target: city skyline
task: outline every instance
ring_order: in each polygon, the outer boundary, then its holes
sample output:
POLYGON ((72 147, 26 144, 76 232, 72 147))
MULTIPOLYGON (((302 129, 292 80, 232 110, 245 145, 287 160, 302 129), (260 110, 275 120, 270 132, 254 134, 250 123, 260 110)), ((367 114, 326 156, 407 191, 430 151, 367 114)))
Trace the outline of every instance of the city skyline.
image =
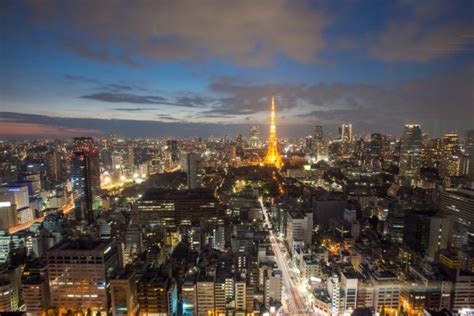
POLYGON ((315 125, 322 125, 335 136, 340 124, 353 123, 355 134, 376 132, 400 135, 406 123, 419 123, 424 131, 435 137, 452 130, 461 134, 474 126, 472 87, 474 71, 472 1, 456 1, 351 3, 264 1, 257 5, 244 1, 221 3, 209 1, 198 4, 189 2, 124 4, 120 3, 83 1, 63 5, 58 1, 48 1, 38 5, 28 2, 7 1, 2 3, 2 38, 0 85, 1 89, 0 138, 71 137, 77 135, 104 136, 115 134, 126 137, 215 136, 245 134, 251 125, 267 126, 267 111, 272 94, 277 96, 280 137, 307 136, 315 125))

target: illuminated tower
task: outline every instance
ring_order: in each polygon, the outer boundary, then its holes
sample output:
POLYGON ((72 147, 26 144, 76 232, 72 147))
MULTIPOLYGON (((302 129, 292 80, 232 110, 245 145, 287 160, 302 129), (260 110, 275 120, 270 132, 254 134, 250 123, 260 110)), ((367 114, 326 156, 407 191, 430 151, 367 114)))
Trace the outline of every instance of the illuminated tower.
POLYGON ((275 104, 274 97, 272 97, 271 117, 270 132, 268 150, 263 162, 266 166, 274 166, 279 169, 283 166, 283 162, 281 157, 278 151, 277 142, 276 132, 275 115, 275 104))

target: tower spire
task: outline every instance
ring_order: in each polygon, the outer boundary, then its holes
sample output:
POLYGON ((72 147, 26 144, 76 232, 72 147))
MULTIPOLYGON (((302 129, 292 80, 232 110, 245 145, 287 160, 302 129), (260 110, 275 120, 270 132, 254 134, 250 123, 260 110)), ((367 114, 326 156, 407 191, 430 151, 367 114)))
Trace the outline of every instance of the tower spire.
POLYGON ((263 162, 265 165, 269 165, 274 166, 278 168, 282 168, 283 163, 282 159, 278 151, 278 147, 276 133, 275 110, 275 101, 274 96, 272 96, 271 109, 270 131, 269 140, 268 150, 263 162))

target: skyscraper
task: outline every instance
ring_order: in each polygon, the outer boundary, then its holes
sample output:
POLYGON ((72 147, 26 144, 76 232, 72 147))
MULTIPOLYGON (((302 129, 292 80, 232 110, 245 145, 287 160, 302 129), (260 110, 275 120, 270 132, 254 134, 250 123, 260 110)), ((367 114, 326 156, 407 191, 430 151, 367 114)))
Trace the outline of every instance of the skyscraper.
POLYGON ((271 116, 270 132, 268 150, 266 155, 264 159, 264 165, 270 166, 274 166, 279 169, 283 166, 283 162, 281 157, 278 151, 278 144, 276 134, 275 111, 275 104, 274 97, 272 97, 271 116))
POLYGON ((474 181, 474 130, 470 130, 466 132, 465 137, 465 151, 466 153, 469 157, 468 171, 468 175, 471 181, 474 181))
POLYGON ((352 143, 353 139, 352 130, 352 124, 342 124, 341 128, 339 129, 340 137, 341 142, 346 143, 352 143))
POLYGON ((461 173, 461 153, 459 145, 459 139, 457 133, 444 133, 442 140, 442 158, 440 172, 441 176, 446 178, 447 177, 459 176, 461 173))
POLYGON ((99 158, 98 151, 94 144, 93 139, 89 137, 82 138, 74 138, 74 149, 72 160, 72 174, 71 179, 74 196, 76 212, 76 219, 81 220, 87 219, 88 221, 92 221, 96 216, 101 205, 100 188, 100 181, 99 158))
POLYGON ((323 127, 318 125, 316 126, 315 126, 313 138, 315 143, 322 143, 323 141, 323 127))
POLYGON ((62 173, 61 156, 60 152, 56 150, 53 150, 47 154, 47 174, 50 181, 57 182, 62 178, 62 173))
POLYGON ((403 133, 401 137, 400 156, 399 171, 399 175, 408 178, 410 180, 420 175, 419 174, 421 162, 422 142, 422 133, 420 125, 414 124, 406 124, 403 133))
POLYGON ((352 152, 352 143, 353 139, 352 130, 352 124, 341 124, 343 125, 339 128, 340 140, 340 154, 341 152, 343 158, 346 159, 350 159, 352 152))
POLYGON ((190 189, 196 189, 198 186, 198 158, 197 154, 193 153, 182 153, 181 158, 181 168, 183 172, 186 172, 187 178, 187 188, 190 189))

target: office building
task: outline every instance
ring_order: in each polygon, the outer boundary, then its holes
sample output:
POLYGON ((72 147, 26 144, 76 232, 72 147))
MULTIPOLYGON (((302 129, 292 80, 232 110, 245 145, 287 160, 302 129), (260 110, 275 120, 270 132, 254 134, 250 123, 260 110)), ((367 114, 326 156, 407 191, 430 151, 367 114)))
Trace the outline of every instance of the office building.
POLYGON ((405 126, 402 136, 400 140, 400 154, 399 171, 399 175, 406 178, 410 180, 419 177, 420 170, 421 164, 422 142, 422 133, 420 125, 414 124, 409 124, 405 126))
POLYGON ((81 220, 93 221, 98 216, 98 211, 101 206, 100 183, 99 157, 97 148, 94 146, 94 142, 92 138, 85 137, 83 138, 74 138, 74 151, 72 155, 72 172, 71 179, 74 196, 75 211, 76 219, 81 220))
POLYGON ((403 243, 415 253, 421 256, 425 256, 431 260, 433 260, 437 252, 447 248, 451 243, 453 228, 453 223, 451 218, 438 216, 434 215, 429 212, 417 211, 405 211, 404 226, 403 243))
POLYGON ((80 240, 78 241, 65 241, 58 244, 47 251, 47 259, 51 301, 52 306, 58 307, 61 310, 76 309, 84 306, 83 313, 89 308, 94 312, 106 313, 110 307, 110 284, 109 279, 111 275, 121 267, 121 257, 118 246, 115 242, 103 241, 80 240))
POLYGON ((440 169, 440 175, 445 178, 450 177, 455 177, 461 175, 461 163, 462 153, 459 144, 459 139, 457 133, 447 133, 443 135, 441 146, 442 157, 440 169))
POLYGON ((33 314, 33 315, 37 313, 39 314, 50 306, 50 301, 48 281, 44 278, 37 274, 33 274, 22 280, 22 293, 23 299, 25 306, 27 312, 33 314))
POLYGON ((269 269, 265 271, 264 282, 264 303, 266 308, 269 309, 274 306, 282 302, 282 275, 281 271, 274 269, 269 269))
POLYGON ((175 281, 158 269, 148 269, 139 280, 137 284, 137 290, 139 309, 140 315, 168 315, 172 316, 177 315, 177 289, 175 281))
POLYGON ((194 315, 197 311, 197 299, 196 284, 195 280, 196 276, 194 275, 189 275, 185 280, 181 287, 181 297, 183 316, 190 316, 194 315))
POLYGON ((346 143, 350 144, 353 142, 352 125, 353 124, 342 124, 342 125, 339 129, 339 134, 340 140, 342 143, 346 143))
POLYGON ((467 240, 471 245, 474 244, 474 190, 462 189, 449 189, 451 190, 446 190, 440 193, 440 200, 439 205, 440 211, 447 215, 451 216, 456 225, 455 230, 459 230, 468 237, 467 240))
POLYGON ((181 226, 179 225, 190 226, 194 223, 206 225, 215 225, 222 216, 222 209, 217 199, 215 198, 212 190, 201 189, 191 190, 179 190, 149 189, 138 202, 135 212, 137 223, 141 225, 159 225, 171 227, 181 226))
POLYGON ((46 157, 46 168, 47 178, 51 181, 55 183, 59 182, 62 179, 63 175, 63 170, 62 165, 61 154, 58 150, 54 150, 50 152, 49 152, 46 157))
POLYGON ((12 310, 12 291, 13 293, 11 282, 5 279, 0 279, 0 312, 11 312, 12 310))
MULTIPOLYGON (((11 184, 13 185, 0 186, 0 202, 10 202, 10 204, 15 206, 15 210, 23 209, 29 207, 29 192, 27 184, 17 184, 19 185, 11 184)), ((6 204, 1 204, 4 205, 6 204)))
POLYGON ((187 179, 187 188, 190 189, 195 189, 199 187, 199 180, 198 159, 198 155, 194 153, 182 153, 181 156, 181 170, 186 173, 187 179))
POLYGON ((12 205, 10 201, 6 201, 4 202, 0 202, 0 229, 7 230, 12 227, 18 225, 18 217, 15 205, 13 203, 12 205))
POLYGON ((138 311, 137 283, 136 281, 135 272, 129 270, 125 270, 118 273, 110 279, 111 306, 112 314, 114 316, 123 316, 136 315, 138 311))
POLYGON ((354 271, 350 271, 346 270, 346 271, 341 272, 341 279, 342 301, 342 305, 345 311, 354 311, 357 307, 357 298, 358 280, 358 276, 354 271))
POLYGON ((208 313, 213 313, 215 305, 214 299, 215 289, 214 282, 213 278, 201 274, 198 278, 196 285, 197 303, 196 316, 206 316, 210 314, 208 313))
POLYGON ((466 132, 465 137, 465 142, 464 140, 465 146, 465 152, 468 156, 468 165, 467 169, 469 178, 472 181, 474 181, 474 130, 470 130, 466 132))

